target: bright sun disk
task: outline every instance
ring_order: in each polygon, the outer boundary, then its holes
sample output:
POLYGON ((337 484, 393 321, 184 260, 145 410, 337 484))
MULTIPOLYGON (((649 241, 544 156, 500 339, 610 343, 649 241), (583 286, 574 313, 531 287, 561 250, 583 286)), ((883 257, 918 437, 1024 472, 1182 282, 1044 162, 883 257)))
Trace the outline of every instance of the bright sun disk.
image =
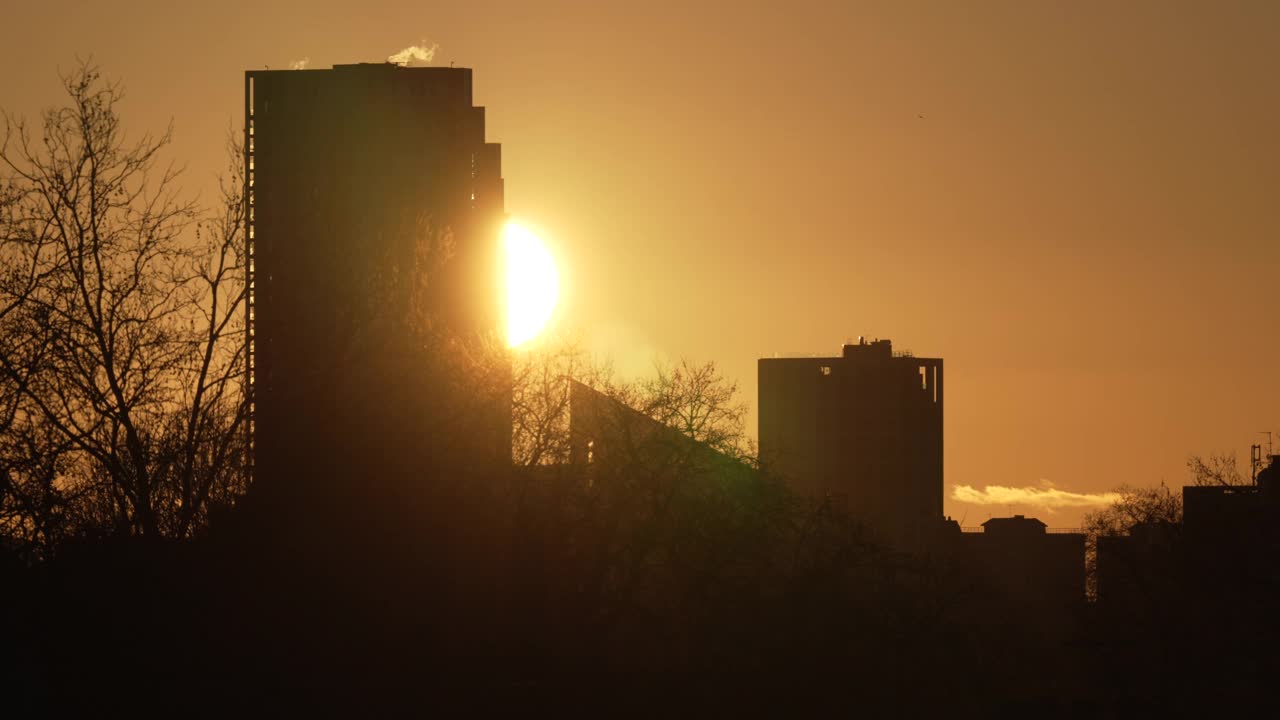
POLYGON ((504 237, 506 280, 507 339, 509 347, 517 347, 536 337, 549 321, 556 305, 559 291, 559 276, 553 257, 544 243, 530 230, 516 223, 510 223, 505 228, 504 237))

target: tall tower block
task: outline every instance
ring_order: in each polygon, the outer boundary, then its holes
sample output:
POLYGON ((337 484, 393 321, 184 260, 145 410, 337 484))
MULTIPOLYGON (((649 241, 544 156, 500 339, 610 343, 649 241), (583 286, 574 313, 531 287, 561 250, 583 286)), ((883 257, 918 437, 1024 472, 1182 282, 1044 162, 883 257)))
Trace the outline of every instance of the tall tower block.
MULTIPOLYGON (((425 283, 435 318, 461 335, 496 330, 499 320, 496 266, 500 229, 504 219, 500 145, 485 141, 485 108, 472 105, 472 70, 461 68, 407 68, 389 64, 358 64, 324 70, 250 71, 245 73, 247 243, 249 296, 247 324, 251 397, 251 472, 258 477, 284 477, 304 471, 329 448, 368 432, 348 410, 352 382, 378 397, 394 397, 401 378, 379 373, 368 359, 399 339, 372 319, 408 312, 379 289, 404 280, 406 273, 423 274, 423 248, 432 249, 431 258, 450 257, 425 283)), ((427 403, 430 398, 405 398, 406 403, 427 403)))

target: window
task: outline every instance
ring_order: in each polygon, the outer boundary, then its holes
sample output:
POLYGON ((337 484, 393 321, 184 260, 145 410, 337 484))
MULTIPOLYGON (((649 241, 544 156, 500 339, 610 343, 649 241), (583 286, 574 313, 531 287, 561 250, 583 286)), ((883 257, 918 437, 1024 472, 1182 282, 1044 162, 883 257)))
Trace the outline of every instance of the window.
POLYGON ((831 366, 821 366, 820 371, 823 376, 831 376, 831 366))

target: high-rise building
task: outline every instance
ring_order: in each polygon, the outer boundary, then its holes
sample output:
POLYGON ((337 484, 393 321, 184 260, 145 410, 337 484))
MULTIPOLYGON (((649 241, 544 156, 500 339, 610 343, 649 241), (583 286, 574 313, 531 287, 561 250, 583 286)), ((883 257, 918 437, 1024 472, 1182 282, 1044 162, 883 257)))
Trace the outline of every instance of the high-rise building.
POLYGON ((497 328, 499 317, 496 263, 504 211, 500 145, 485 141, 485 108, 473 106, 470 68, 409 68, 388 64, 357 64, 324 70, 248 71, 245 75, 248 313, 252 470, 259 477, 299 474, 312 464, 332 462, 327 451, 375 431, 352 405, 352 384, 363 394, 421 407, 433 399, 396 397, 404 378, 377 366, 376 358, 403 337, 402 326, 381 321, 409 314, 405 288, 416 283, 428 299, 433 322, 463 335, 497 328))
POLYGON ((849 510, 883 539, 899 546, 917 547, 928 539, 942 520, 943 486, 943 360, 935 358, 917 358, 908 353, 894 353, 890 340, 844 345, 841 357, 772 358, 758 360, 760 458, 803 494, 828 498, 849 510))

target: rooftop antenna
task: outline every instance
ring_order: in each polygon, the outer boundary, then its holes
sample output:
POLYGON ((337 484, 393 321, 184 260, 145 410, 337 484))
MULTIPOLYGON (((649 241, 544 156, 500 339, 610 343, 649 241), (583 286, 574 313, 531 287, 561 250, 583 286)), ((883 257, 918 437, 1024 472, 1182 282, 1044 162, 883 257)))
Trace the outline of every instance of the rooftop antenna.
MULTIPOLYGON (((1264 461, 1261 444, 1255 444, 1250 447, 1251 476, 1254 483, 1256 484, 1256 479, 1264 461)), ((1268 462, 1273 455, 1272 431, 1262 431, 1257 434, 1267 436, 1267 452, 1265 458, 1268 462)))

